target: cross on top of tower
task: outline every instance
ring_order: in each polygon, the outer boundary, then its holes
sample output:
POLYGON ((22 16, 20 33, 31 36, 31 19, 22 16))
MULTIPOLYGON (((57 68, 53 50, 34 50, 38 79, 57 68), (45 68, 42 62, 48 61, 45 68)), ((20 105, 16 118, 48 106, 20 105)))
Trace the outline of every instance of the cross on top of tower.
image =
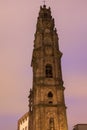
POLYGON ((43 2, 45 6, 46 1, 44 0, 43 2))

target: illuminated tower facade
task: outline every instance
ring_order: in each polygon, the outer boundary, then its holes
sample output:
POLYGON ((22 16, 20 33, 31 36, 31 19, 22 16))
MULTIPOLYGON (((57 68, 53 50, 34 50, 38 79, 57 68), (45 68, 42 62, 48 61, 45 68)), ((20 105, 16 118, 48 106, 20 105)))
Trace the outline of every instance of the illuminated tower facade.
POLYGON ((36 30, 35 34, 34 47, 32 57, 32 61, 31 65, 33 70, 33 86, 31 90, 30 88, 29 101, 29 130, 68 130, 67 125, 66 108, 64 98, 64 90, 62 76, 61 64, 61 60, 62 54, 59 49, 59 40, 57 32, 55 28, 55 25, 54 20, 51 15, 51 11, 49 7, 48 9, 44 4, 42 8, 42 5, 40 8, 39 15, 37 19, 36 30))

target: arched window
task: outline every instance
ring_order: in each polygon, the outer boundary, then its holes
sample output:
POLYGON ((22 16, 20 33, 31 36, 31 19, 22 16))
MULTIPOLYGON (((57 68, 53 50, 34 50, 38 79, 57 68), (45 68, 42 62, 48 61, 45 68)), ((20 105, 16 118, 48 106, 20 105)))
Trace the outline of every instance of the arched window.
POLYGON ((52 98, 53 97, 53 93, 51 92, 49 92, 48 95, 49 98, 52 98))
POLYGON ((53 77, 52 70, 52 66, 49 64, 46 65, 46 71, 45 69, 46 73, 46 77, 48 78, 52 78, 53 77))

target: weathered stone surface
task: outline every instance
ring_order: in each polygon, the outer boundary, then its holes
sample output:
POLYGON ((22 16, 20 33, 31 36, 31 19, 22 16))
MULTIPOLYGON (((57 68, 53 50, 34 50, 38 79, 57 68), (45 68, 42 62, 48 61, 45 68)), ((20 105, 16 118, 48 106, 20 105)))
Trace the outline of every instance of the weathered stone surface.
POLYGON ((61 63, 61 58, 62 54, 59 49, 58 40, 58 35, 54 25, 54 20, 51 15, 51 10, 46 8, 45 4, 44 6, 40 8, 39 16, 37 22, 35 37, 34 43, 34 47, 32 59, 33 77, 33 85, 32 90, 29 97, 30 98, 29 103, 30 103, 29 107, 30 107, 29 111, 30 115, 29 122, 30 122, 29 127, 30 125, 29 130, 68 130, 67 125, 66 108, 64 98, 64 90, 62 78, 61 63))

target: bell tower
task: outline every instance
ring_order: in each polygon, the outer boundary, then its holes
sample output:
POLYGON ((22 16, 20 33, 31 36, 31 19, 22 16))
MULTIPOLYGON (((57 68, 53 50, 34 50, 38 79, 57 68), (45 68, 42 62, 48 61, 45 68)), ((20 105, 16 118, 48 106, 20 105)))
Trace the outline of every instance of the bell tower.
POLYGON ((30 88, 29 101, 29 130, 68 130, 67 125, 66 108, 64 98, 64 90, 62 76, 61 64, 61 60, 62 54, 59 49, 59 40, 57 32, 55 26, 54 20, 51 15, 51 9, 46 7, 46 5, 43 5, 43 7, 41 6, 40 8, 39 15, 37 19, 36 29, 34 43, 34 47, 32 57, 32 61, 31 65, 33 70, 33 86, 31 90, 30 88))

